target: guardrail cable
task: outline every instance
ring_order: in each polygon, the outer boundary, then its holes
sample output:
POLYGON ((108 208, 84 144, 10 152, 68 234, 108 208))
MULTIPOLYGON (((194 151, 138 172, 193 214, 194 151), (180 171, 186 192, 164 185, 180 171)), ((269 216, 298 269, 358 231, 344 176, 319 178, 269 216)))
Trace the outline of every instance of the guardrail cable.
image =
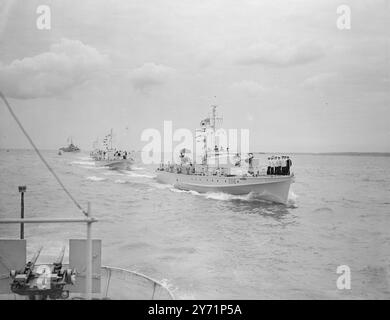
POLYGON ((88 214, 82 207, 78 202, 72 195, 64 185, 60 179, 42 155, 26 131, 16 115, 13 111, 9 103, 6 98, 0 90, 0 96, 4 102, 8 109, 10 113, 16 122, 27 139, 41 160, 54 177, 57 181, 61 187, 71 200, 82 213, 86 216, 88 216, 88 214))

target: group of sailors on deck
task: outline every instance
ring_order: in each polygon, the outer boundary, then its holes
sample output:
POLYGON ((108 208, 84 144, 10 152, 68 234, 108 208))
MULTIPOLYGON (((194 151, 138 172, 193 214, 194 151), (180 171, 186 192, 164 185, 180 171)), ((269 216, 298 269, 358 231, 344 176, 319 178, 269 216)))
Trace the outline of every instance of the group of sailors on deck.
POLYGON ((270 156, 272 157, 268 157, 268 160, 267 175, 290 175, 290 169, 292 165, 292 162, 289 156, 270 156))
POLYGON ((94 152, 93 153, 93 157, 97 160, 125 160, 129 158, 130 153, 126 151, 116 150, 98 150, 94 152))
POLYGON ((175 164, 171 164, 169 161, 168 164, 165 164, 161 163, 159 168, 157 170, 161 171, 165 171, 173 173, 179 173, 194 174, 196 173, 195 166, 191 163, 187 165, 185 165, 179 164, 181 165, 175 164))

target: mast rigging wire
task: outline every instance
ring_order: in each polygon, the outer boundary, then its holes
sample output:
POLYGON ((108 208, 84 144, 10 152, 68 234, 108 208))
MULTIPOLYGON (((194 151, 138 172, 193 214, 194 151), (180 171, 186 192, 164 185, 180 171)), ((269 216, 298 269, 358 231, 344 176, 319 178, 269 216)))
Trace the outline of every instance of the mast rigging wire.
POLYGON ((3 93, 0 90, 0 96, 4 102, 8 109, 10 113, 18 125, 29 142, 41 160, 57 181, 61 187, 68 196, 80 211, 86 216, 88 216, 88 214, 71 194, 67 189, 54 171, 47 162, 38 149, 24 128, 14 112, 13 111, 11 107, 3 93))

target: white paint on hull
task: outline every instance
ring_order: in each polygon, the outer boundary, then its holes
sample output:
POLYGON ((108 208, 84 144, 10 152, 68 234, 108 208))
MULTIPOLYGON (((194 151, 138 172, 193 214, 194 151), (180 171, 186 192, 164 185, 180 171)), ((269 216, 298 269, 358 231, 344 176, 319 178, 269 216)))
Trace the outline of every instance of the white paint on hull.
POLYGON ((103 160, 95 161, 95 164, 98 166, 104 166, 110 169, 117 170, 131 170, 131 166, 133 165, 133 161, 128 159, 124 159, 126 160, 115 160, 109 161, 103 160))
POLYGON ((251 193, 255 194, 257 198, 284 204, 287 203, 290 185, 293 181, 293 176, 269 176, 247 177, 240 177, 236 176, 232 177, 216 176, 207 176, 180 174, 163 171, 157 171, 157 181, 164 183, 173 185, 175 188, 183 190, 192 190, 200 193, 221 192, 234 195, 243 195, 251 193))

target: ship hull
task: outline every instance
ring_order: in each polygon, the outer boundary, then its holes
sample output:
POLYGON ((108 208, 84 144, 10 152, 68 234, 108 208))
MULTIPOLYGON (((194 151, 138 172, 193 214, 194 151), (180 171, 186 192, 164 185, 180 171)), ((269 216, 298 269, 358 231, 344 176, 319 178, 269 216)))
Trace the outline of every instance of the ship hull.
POLYGON ((80 152, 80 149, 75 149, 63 148, 58 149, 63 152, 74 153, 80 152))
POLYGON ((95 160, 95 164, 96 166, 105 167, 112 170, 131 170, 133 163, 133 161, 129 160, 114 160, 110 161, 106 160, 95 160))
POLYGON ((234 195, 245 195, 251 193, 257 198, 278 203, 286 204, 287 203, 290 186, 293 181, 293 176, 269 176, 247 177, 241 177, 235 176, 231 177, 217 176, 207 176, 180 174, 163 171, 157 171, 157 181, 163 183, 173 185, 175 188, 183 190, 192 190, 201 193, 210 193, 221 192, 234 195))

